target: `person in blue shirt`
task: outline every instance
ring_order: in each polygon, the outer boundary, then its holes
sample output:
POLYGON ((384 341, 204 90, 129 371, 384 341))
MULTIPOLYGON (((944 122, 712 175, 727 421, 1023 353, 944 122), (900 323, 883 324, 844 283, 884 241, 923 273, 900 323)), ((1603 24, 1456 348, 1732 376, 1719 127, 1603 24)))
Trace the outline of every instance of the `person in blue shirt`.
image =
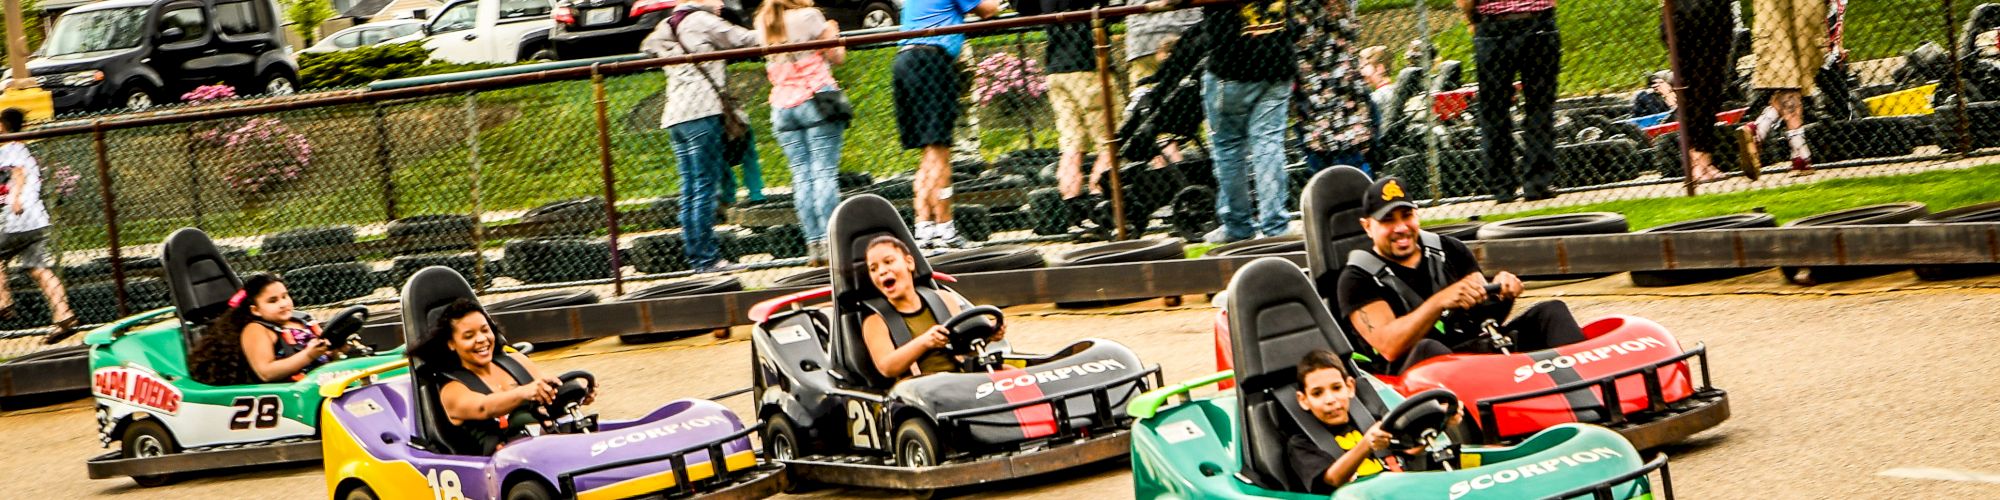
MULTIPOLYGON (((958 246, 964 244, 953 224, 949 198, 951 185, 950 152, 954 126, 961 113, 959 98, 966 90, 964 81, 954 64, 964 45, 965 35, 951 34, 902 40, 893 64, 893 93, 901 142, 905 149, 922 149, 922 158, 914 180, 915 238, 922 247, 958 246)), ((999 0, 906 0, 901 8, 902 31, 910 31, 962 25, 968 12, 985 19, 999 12, 999 0)))

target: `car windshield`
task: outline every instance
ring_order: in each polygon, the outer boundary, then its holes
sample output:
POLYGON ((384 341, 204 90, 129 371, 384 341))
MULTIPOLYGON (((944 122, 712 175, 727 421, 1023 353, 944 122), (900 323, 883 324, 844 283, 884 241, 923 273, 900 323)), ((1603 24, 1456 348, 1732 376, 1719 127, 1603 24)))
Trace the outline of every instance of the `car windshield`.
POLYGON ((56 28, 45 44, 45 54, 52 57, 57 56, 133 48, 140 44, 146 31, 143 27, 146 12, 143 7, 133 7, 68 14, 60 17, 56 28))

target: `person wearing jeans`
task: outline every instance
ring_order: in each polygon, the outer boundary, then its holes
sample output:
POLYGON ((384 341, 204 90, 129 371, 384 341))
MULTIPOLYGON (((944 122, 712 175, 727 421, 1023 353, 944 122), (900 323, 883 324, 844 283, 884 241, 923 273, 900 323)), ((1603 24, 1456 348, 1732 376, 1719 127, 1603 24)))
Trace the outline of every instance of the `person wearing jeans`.
MULTIPOLYGON (((721 258, 713 227, 716 221, 716 195, 721 176, 728 176, 724 150, 725 136, 723 113, 731 113, 748 123, 745 112, 724 105, 721 93, 727 80, 723 61, 712 61, 699 64, 678 64, 662 68, 667 76, 666 94, 670 96, 662 115, 662 125, 668 129, 681 178, 680 221, 688 265, 698 272, 718 272, 730 263, 721 258)), ((665 57, 750 47, 759 44, 755 33, 720 18, 721 0, 686 0, 641 43, 641 51, 656 57, 665 57)))
POLYGON ((699 270, 715 268, 727 264, 719 259, 719 250, 713 227, 716 222, 716 197, 718 177, 727 173, 722 161, 723 130, 720 115, 713 115, 673 125, 668 130, 681 178, 679 221, 681 225, 686 260, 692 268, 699 270))
POLYGON ((1511 202, 1517 198, 1516 188, 1529 202, 1554 197, 1550 184, 1556 172, 1553 107, 1555 102, 1561 51, 1555 16, 1556 0, 1457 0, 1474 28, 1473 45, 1478 86, 1478 123, 1485 160, 1486 185, 1497 202, 1511 202), (1522 167, 1517 174, 1511 112, 1517 75, 1521 86, 1524 136, 1526 144, 1522 167))
MULTIPOLYGON (((814 51, 773 54, 766 57, 767 76, 772 84, 769 100, 772 107, 771 121, 778 140, 788 159, 793 178, 794 202, 807 245, 809 266, 825 266, 827 253, 824 244, 827 222, 838 201, 837 176, 846 121, 828 120, 813 99, 820 92, 840 92, 829 66, 844 62, 845 47, 836 47, 814 51)), ((836 38, 840 34, 837 23, 826 19, 810 0, 767 0, 759 9, 755 23, 767 46, 836 38)))
POLYGON ((1291 91, 1298 69, 1294 56, 1297 29, 1288 24, 1284 1, 1266 0, 1237 5, 1205 6, 1202 20, 1188 31, 1159 70, 1161 74, 1186 74, 1203 59, 1210 61, 1203 76, 1203 105, 1214 153, 1211 165, 1219 183, 1216 204, 1221 226, 1203 239, 1214 244, 1250 239, 1260 231, 1266 236, 1277 236, 1287 232, 1288 180, 1285 170, 1284 138, 1291 91), (1253 218, 1251 185, 1254 176, 1257 209, 1253 218))

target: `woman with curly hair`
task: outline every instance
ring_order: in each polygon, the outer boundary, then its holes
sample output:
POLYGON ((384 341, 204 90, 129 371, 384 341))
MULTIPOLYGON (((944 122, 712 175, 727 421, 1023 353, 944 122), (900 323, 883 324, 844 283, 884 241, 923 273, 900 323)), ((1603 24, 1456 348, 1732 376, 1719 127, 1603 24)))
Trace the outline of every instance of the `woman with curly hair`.
POLYGON ((229 301, 230 308, 217 318, 191 351, 190 374, 195 380, 211 385, 234 385, 298 380, 305 372, 333 360, 339 349, 320 336, 318 326, 305 316, 294 316, 293 302, 282 279, 275 274, 257 274, 245 279, 243 286, 229 301))

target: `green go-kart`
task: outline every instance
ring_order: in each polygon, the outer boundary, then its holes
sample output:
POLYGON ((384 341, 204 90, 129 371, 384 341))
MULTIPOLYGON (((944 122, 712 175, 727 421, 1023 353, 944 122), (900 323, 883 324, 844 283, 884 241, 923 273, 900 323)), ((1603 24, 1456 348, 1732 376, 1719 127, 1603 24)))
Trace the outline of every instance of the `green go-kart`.
POLYGON ((88 460, 88 474, 93 479, 129 476, 145 487, 167 483, 174 474, 236 467, 317 460, 322 456, 317 422, 322 402, 319 386, 379 365, 402 360, 401 346, 379 354, 355 337, 366 317, 366 308, 352 307, 337 314, 321 325, 321 335, 337 345, 347 345, 348 357, 316 368, 291 382, 227 386, 206 385, 189 377, 188 354, 209 323, 228 308, 227 300, 242 284, 209 237, 197 229, 187 228, 172 233, 164 244, 162 259, 173 307, 152 310, 105 325, 86 333, 100 441, 106 447, 118 442, 120 449, 88 460))
MULTIPOLYGON (((1353 353, 1309 281, 1290 261, 1272 258, 1252 262, 1236 275, 1224 300, 1234 336, 1234 369, 1142 394, 1127 409, 1134 418, 1131 460, 1137 498, 1309 498, 1307 478, 1297 477, 1287 468, 1286 439, 1302 432, 1326 449, 1333 449, 1333 437, 1298 403, 1295 364, 1314 349, 1329 349, 1345 358, 1353 353), (1235 378, 1236 389, 1199 400, 1188 399, 1189 391, 1235 378)), ((1610 429, 1588 424, 1560 424, 1541 431, 1510 447, 1459 446, 1447 436, 1461 408, 1455 396, 1444 390, 1431 390, 1405 398, 1348 362, 1348 371, 1355 375, 1356 397, 1348 412, 1355 427, 1365 429, 1379 421, 1394 438, 1390 450, 1423 449, 1417 456, 1402 456, 1402 462, 1440 464, 1425 472, 1387 471, 1355 480, 1337 489, 1332 497, 1361 499, 1573 498, 1652 499, 1657 491, 1671 498, 1665 454, 1646 462, 1628 440, 1610 429)))

